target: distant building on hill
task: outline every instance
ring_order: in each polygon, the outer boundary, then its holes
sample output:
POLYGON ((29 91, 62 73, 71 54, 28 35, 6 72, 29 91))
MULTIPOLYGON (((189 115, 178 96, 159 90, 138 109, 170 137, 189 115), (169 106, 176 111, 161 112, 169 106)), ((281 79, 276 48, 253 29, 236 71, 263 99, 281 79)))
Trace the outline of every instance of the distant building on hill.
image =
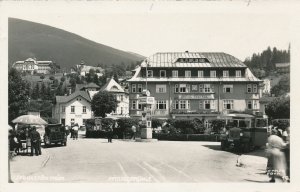
POLYGON ((289 73, 290 71, 290 63, 277 63, 275 64, 277 72, 282 73, 289 73))
POLYGON ((87 76, 85 75, 89 74, 90 70, 94 70, 98 77, 99 77, 103 76, 104 72, 104 69, 100 68, 102 67, 89 66, 84 63, 84 61, 81 61, 81 63, 76 65, 75 67, 71 69, 71 73, 78 73, 82 76, 87 76))
POLYGON ((20 71, 29 72, 32 74, 35 72, 37 73, 44 74, 49 74, 51 69, 51 65, 54 63, 51 61, 37 61, 36 58, 29 58, 24 61, 17 61, 11 66, 13 67, 20 71))

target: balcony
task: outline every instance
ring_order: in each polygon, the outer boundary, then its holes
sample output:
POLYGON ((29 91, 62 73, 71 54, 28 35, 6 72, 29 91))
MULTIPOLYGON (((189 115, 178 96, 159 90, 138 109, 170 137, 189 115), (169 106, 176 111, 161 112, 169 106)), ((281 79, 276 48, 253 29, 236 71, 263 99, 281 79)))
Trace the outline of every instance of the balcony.
POLYGON ((216 111, 216 109, 200 110, 186 110, 178 109, 174 109, 169 113, 174 114, 218 114, 220 113, 216 111))

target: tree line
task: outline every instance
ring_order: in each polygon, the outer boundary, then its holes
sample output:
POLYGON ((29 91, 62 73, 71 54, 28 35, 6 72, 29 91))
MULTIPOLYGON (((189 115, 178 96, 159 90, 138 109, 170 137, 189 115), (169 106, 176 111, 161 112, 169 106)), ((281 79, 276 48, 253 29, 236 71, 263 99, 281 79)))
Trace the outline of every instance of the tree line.
POLYGON ((276 70, 275 64, 278 63, 285 63, 290 62, 290 48, 287 50, 279 50, 275 47, 271 49, 269 46, 268 48, 260 53, 255 53, 250 57, 246 58, 244 62, 251 70, 254 74, 256 76, 260 78, 264 77, 269 75, 276 70))

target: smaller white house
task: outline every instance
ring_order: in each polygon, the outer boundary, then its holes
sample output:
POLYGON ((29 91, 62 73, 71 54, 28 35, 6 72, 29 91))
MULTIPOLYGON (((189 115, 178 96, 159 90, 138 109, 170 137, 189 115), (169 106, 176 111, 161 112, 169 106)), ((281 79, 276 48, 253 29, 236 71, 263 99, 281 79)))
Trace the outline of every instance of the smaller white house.
POLYGON ((264 79, 263 82, 263 86, 264 84, 263 90, 262 90, 264 94, 270 94, 271 88, 271 81, 268 79, 264 79))
POLYGON ((68 96, 56 96, 56 102, 52 112, 52 117, 57 120, 61 123, 65 125, 69 125, 69 126, 76 123, 80 126, 84 125, 86 120, 92 118, 91 101, 91 99, 87 91, 77 91, 72 94, 68 96))
POLYGON ((120 117, 129 115, 129 94, 126 92, 124 90, 114 79, 113 77, 99 90, 102 91, 107 91, 113 94, 116 98, 118 102, 118 105, 116 110, 110 114, 106 115, 109 116, 118 116, 120 117))

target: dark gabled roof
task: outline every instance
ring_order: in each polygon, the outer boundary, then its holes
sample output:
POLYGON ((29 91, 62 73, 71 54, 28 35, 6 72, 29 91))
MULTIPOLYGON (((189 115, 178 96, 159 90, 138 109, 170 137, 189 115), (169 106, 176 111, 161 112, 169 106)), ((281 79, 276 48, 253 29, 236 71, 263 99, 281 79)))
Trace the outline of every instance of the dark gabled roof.
POLYGON ((76 84, 76 90, 79 90, 77 91, 82 90, 88 88, 100 88, 97 84, 90 82, 92 83, 84 84, 76 84))
POLYGON ((226 53, 220 52, 166 52, 164 53, 157 53, 145 59, 141 65, 141 67, 146 67, 146 63, 148 63, 148 67, 175 67, 179 68, 180 67, 213 67, 220 67, 224 68, 229 67, 237 67, 246 68, 247 66, 241 61, 233 56, 226 53), (180 62, 177 60, 182 58, 184 59, 188 58, 193 59, 191 58, 204 59, 198 62, 180 62))
POLYGON ((87 88, 100 88, 98 85, 92 82, 90 83, 89 83, 83 87, 87 88))
POLYGON ((91 102, 91 99, 89 95, 86 91, 75 91, 75 92, 68 96, 56 96, 56 102, 59 103, 65 103, 70 101, 74 99, 79 96, 83 97, 85 99, 89 102, 91 102))

